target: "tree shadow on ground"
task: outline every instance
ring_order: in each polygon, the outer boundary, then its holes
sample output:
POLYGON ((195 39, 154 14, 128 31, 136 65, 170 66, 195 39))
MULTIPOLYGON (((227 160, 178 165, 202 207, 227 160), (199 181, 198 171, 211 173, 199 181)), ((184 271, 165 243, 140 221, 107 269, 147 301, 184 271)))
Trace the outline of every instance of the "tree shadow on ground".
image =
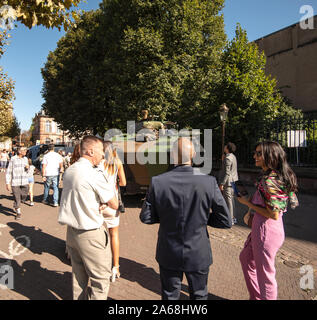
MULTIPOLYGON (((41 195, 34 195, 33 198, 33 202, 37 203, 41 203, 43 200, 43 194, 39 194, 41 195)), ((1 195, 1 199, 8 199, 6 200, 12 201, 12 205, 13 207, 13 203, 14 199, 12 195, 11 196, 5 195, 1 195)), ((52 192, 50 192, 48 198, 48 202, 53 204, 53 196, 52 192)), ((26 199, 27 202, 24 202, 25 205, 29 205, 29 198, 30 200, 29 194, 26 199)), ((59 202, 61 198, 62 189, 59 189, 59 202)), ((0 211, 1 209, 1 203, 0 205, 0 211)), ((2 206, 2 208, 7 208, 3 206, 2 206)), ((9 207, 9 211, 11 211, 10 209, 9 207)), ((12 212, 14 212, 13 209, 12 212)))
POLYGON ((0 213, 5 215, 8 216, 16 216, 16 215, 15 211, 11 208, 6 207, 1 204, 0 205, 0 213))
POLYGON ((12 208, 4 206, 1 203, 0 206, 0 213, 2 213, 6 215, 7 216, 16 216, 15 209, 14 211, 13 206, 14 198, 12 194, 10 195, 4 195, 4 194, 0 196, 0 199, 5 199, 11 201, 12 201, 12 208))
MULTIPOLYGON (((121 277, 127 280, 132 282, 136 282, 140 285, 146 289, 155 293, 161 296, 161 288, 160 275, 152 268, 148 267, 145 265, 131 260, 126 258, 120 257, 120 269, 121 277)), ((189 300, 188 290, 188 286, 182 283, 182 287, 180 296, 180 300, 189 300)), ((224 298, 208 293, 208 300, 225 300, 224 298)))
POLYGON ((20 243, 23 247, 24 244, 21 236, 27 236, 30 240, 30 246, 28 250, 35 254, 40 254, 47 253, 52 255, 58 258, 62 262, 66 264, 70 264, 70 262, 67 258, 65 252, 65 241, 44 232, 39 228, 32 226, 25 226, 19 223, 15 222, 9 222, 7 225, 12 229, 10 233, 16 240, 18 243, 20 239, 20 243))
MULTIPOLYGON (((11 285, 12 290, 31 300, 72 300, 72 277, 70 272, 62 272, 51 270, 41 267, 41 263, 39 261, 31 260, 26 260, 20 265, 14 260, 8 260, 0 258, 0 266, 6 265, 11 267, 13 271, 12 273, 12 279, 8 279, 5 284, 7 285, 11 285)), ((6 270, 2 275, 0 272, 0 277, 9 278, 11 274, 6 270)), ((0 270, 4 271, 4 267, 0 270)))

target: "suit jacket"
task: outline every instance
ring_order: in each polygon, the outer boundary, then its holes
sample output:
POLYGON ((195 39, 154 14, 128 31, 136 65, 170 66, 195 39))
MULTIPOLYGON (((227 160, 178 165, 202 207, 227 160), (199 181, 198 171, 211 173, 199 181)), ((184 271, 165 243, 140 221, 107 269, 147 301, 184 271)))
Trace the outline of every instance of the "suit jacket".
POLYGON ((212 255, 207 225, 219 228, 231 228, 232 225, 230 213, 216 182, 214 177, 200 173, 199 169, 188 166, 178 166, 170 171, 152 178, 151 185, 144 202, 140 216, 141 221, 147 224, 160 223, 156 253, 156 259, 159 264, 168 269, 174 270, 191 271, 197 271, 207 269, 212 263, 212 255))
POLYGON ((235 155, 232 153, 228 153, 225 158, 223 163, 223 167, 221 171, 220 172, 219 180, 219 184, 226 186, 231 186, 231 182, 234 182, 239 180, 238 176, 237 167, 237 161, 235 155))

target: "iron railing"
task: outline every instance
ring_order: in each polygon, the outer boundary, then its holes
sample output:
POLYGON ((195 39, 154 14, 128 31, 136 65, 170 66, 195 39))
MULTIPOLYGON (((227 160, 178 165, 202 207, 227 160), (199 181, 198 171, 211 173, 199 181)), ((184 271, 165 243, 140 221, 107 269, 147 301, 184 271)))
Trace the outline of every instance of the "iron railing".
POLYGON ((288 161, 292 166, 299 167, 317 167, 317 118, 316 114, 309 114, 311 115, 306 115, 302 118, 280 118, 270 122, 262 122, 260 121, 254 125, 254 129, 248 137, 247 141, 238 144, 236 154, 238 161, 240 167, 254 167, 253 151, 257 142, 264 140, 271 140, 279 142, 283 147, 287 154, 288 161))

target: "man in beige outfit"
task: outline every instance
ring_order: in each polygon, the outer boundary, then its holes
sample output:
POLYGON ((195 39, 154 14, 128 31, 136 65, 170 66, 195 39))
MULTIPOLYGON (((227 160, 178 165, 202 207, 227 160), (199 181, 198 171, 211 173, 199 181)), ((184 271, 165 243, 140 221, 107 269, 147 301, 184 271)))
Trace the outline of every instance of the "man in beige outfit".
POLYGON ((63 189, 60 206, 58 223, 67 224, 67 229, 66 244, 71 258, 72 268, 73 292, 73 299, 78 300, 106 300, 108 295, 111 271, 112 256, 110 247, 108 231, 104 228, 103 223, 104 219, 100 211, 100 205, 105 204, 114 209, 118 209, 118 201, 113 189, 106 181, 100 172, 94 169, 100 162, 104 155, 103 144, 101 140, 93 136, 85 136, 81 142, 80 148, 81 152, 81 158, 66 170, 63 181, 63 189))
POLYGON ((236 150, 236 146, 231 142, 228 142, 224 148, 223 162, 223 166, 220 172, 219 187, 223 194, 223 196, 226 202, 232 217, 232 224, 236 224, 237 222, 234 212, 235 208, 235 203, 234 192, 232 187, 231 182, 235 182, 238 181, 237 162, 235 155, 233 154, 236 150))

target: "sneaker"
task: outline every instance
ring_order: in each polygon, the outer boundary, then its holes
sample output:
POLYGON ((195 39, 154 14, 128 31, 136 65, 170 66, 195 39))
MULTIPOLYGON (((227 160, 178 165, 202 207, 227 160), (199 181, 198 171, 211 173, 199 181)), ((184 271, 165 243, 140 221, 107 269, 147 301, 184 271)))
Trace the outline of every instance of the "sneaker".
POLYGON ((15 219, 17 220, 21 219, 21 209, 20 208, 16 208, 16 215, 15 219))
POLYGON ((58 207, 58 203, 54 203, 53 206, 54 207, 58 207))
POLYGON ((233 218, 232 223, 232 225, 236 225, 237 223, 237 219, 235 218, 233 218))
POLYGON ((42 203, 45 204, 49 204, 48 201, 44 200, 42 200, 42 203))
POLYGON ((34 202, 30 202, 29 206, 30 204, 30 206, 34 206, 34 202))

